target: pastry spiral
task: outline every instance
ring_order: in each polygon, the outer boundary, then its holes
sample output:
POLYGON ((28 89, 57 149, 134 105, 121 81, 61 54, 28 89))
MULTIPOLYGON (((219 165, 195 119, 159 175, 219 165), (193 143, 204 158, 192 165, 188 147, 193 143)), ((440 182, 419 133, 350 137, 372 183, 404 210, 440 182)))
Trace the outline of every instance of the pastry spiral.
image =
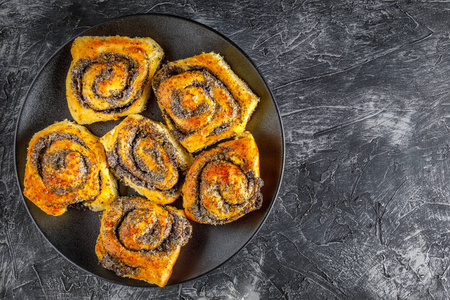
POLYGON ((102 216, 100 232, 95 249, 97 255, 102 266, 113 271, 120 276, 143 280, 150 283, 165 286, 171 274, 173 267, 179 255, 181 247, 185 245, 191 236, 192 228, 182 211, 169 206, 162 207, 143 198, 137 197, 121 197, 116 200, 104 211, 102 216))
POLYGON ((183 196, 183 204, 187 218, 200 223, 216 225, 228 223, 236 220, 246 214, 261 207, 262 203, 262 196, 260 189, 263 184, 259 171, 259 154, 257 146, 251 134, 247 130, 235 140, 224 142, 212 149, 201 154, 196 158, 188 173, 182 190, 183 196))
POLYGON ((133 38, 116 36, 106 37, 99 37, 86 36, 75 39, 71 48, 72 62, 66 80, 66 95, 70 111, 75 121, 80 124, 90 124, 94 122, 118 119, 119 117, 141 112, 144 110, 151 91, 150 81, 159 66, 164 54, 160 46, 150 38, 133 38))
POLYGON ((170 134, 168 129, 162 124, 139 115, 130 115, 103 137, 101 141, 106 150, 108 163, 116 177, 142 195, 159 204, 165 204, 173 202, 179 197, 186 172, 192 163, 192 158, 170 134))
POLYGON ((38 132, 32 138, 28 146, 24 185, 24 195, 46 213, 57 216, 63 214, 69 205, 82 204, 95 211, 103 210, 112 201, 117 197, 116 181, 110 174, 107 164, 104 149, 99 140, 84 127, 65 120, 54 124, 38 132))
POLYGON ((232 71, 230 67, 218 53, 204 53, 203 54, 169 63, 162 67, 153 78, 152 86, 164 118, 174 137, 190 152, 195 152, 220 140, 234 136, 243 132, 247 123, 260 100, 241 79, 232 71))

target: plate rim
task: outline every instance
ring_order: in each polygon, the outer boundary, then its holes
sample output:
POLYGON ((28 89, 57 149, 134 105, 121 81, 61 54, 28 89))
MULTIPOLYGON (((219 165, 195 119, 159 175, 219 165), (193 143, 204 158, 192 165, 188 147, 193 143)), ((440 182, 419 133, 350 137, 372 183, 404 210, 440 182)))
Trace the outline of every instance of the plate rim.
POLYGON ((24 205, 28 215, 40 233, 52 248, 67 261, 81 270, 113 284, 135 288, 162 288, 155 285, 143 286, 135 286, 129 285, 123 282, 117 282, 94 273, 84 268, 68 258, 57 248, 50 241, 37 223, 35 219, 32 215, 24 196, 19 177, 17 155, 17 141, 19 125, 25 104, 34 85, 47 66, 60 51, 74 41, 74 39, 95 28, 124 19, 139 17, 149 17, 153 16, 174 18, 193 23, 197 25, 213 32, 237 49, 250 63, 255 69, 266 87, 277 114, 281 133, 281 154, 280 175, 274 193, 273 198, 254 232, 242 246, 238 249, 228 258, 209 271, 186 280, 175 283, 167 284, 166 287, 169 287, 187 283, 207 275, 223 266, 243 250, 257 235, 266 221, 272 210, 275 202, 278 196, 284 175, 286 154, 285 135, 282 117, 280 110, 271 89, 270 89, 264 76, 254 62, 246 52, 228 37, 215 29, 197 21, 182 16, 164 13, 140 13, 115 17, 91 26, 85 30, 73 36, 55 51, 46 61, 33 78, 21 103, 15 126, 13 142, 14 146, 13 156, 14 166, 14 173, 19 193, 19 197, 24 205))

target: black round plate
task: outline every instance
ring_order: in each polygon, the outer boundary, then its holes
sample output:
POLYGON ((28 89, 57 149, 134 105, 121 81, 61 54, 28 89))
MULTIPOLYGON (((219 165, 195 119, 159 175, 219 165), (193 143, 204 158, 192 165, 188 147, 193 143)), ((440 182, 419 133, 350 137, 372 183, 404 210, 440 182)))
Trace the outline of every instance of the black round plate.
MULTIPOLYGON (((192 238, 187 245, 183 247, 168 284, 180 283, 200 276, 216 268, 231 258, 254 236, 267 216, 274 202, 281 180, 284 163, 284 138, 280 115, 270 92, 263 79, 249 59, 240 49, 229 40, 215 31, 201 24, 175 16, 151 14, 123 17, 95 27, 81 34, 103 36, 118 35, 134 37, 152 37, 165 51, 165 60, 170 61, 188 57, 202 53, 213 51, 222 55, 232 68, 251 88, 261 99, 247 127, 254 136, 260 151, 261 178, 265 181, 262 190, 264 201, 261 209, 253 212, 232 223, 220 226, 203 225, 195 223, 192 238)), ((65 80, 71 60, 70 47, 73 42, 69 42, 56 53, 43 68, 31 86, 22 107, 16 130, 16 171, 20 187, 23 191, 24 171, 28 144, 33 134, 57 121, 66 119, 73 120, 69 112, 65 96, 65 80)), ((154 286, 142 281, 119 277, 99 265, 94 249, 100 226, 100 213, 70 209, 63 215, 56 217, 45 214, 26 198, 22 197, 31 216, 42 233, 54 247, 58 251, 71 262, 89 272, 117 283, 133 286, 154 286)), ((94 135, 101 136, 121 121, 110 121, 97 123, 86 126, 94 135)), ((153 95, 143 115, 155 120, 163 121, 161 114, 153 95)), ((131 190, 121 187, 121 194, 133 194, 131 190)), ((182 199, 178 199, 173 205, 180 207, 182 199)))

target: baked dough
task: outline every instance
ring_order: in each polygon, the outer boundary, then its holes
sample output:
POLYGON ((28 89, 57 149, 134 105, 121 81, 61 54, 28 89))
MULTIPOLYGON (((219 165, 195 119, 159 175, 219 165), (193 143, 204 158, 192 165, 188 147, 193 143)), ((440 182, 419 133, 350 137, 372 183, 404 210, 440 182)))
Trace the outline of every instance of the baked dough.
POLYGON ((118 196, 116 182, 108 168, 104 149, 97 137, 92 134, 84 127, 66 120, 51 125, 35 134, 30 141, 28 149, 24 183, 24 195, 46 213, 57 216, 63 214, 69 205, 81 204, 94 211, 101 211, 118 196))
POLYGON ((109 165, 111 169, 118 179, 135 190, 140 194, 159 204, 166 204, 175 201, 180 195, 186 172, 192 163, 192 157, 170 134, 168 129, 162 124, 136 114, 127 117, 122 122, 101 138, 101 142, 105 148, 109 165))
POLYGON ((197 156, 186 177, 186 181, 183 186, 183 207, 188 218, 199 223, 217 225, 228 223, 234 221, 248 213, 261 207, 263 198, 260 189, 263 184, 259 169, 259 152, 255 141, 250 132, 246 131, 234 140, 221 143, 216 147, 197 156))
POLYGON ((89 124, 100 121, 114 120, 127 115, 141 112, 145 109, 151 90, 150 81, 158 68, 164 55, 162 48, 151 38, 134 38, 118 36, 99 37, 93 36, 83 36, 75 39, 71 48, 72 60, 66 79, 66 95, 70 112, 75 121, 80 124, 89 124))
POLYGON ((113 271, 118 275, 146 281, 161 287, 167 284, 172 272, 173 267, 179 255, 182 246, 186 244, 191 236, 192 227, 184 215, 183 211, 169 206, 162 207, 143 198, 137 197, 121 197, 112 203, 109 208, 105 210, 102 216, 100 232, 95 249, 97 255, 102 266, 113 271))
POLYGON ((250 89, 247 84, 236 75, 222 57, 215 53, 203 53, 203 54, 168 63, 159 70, 153 79, 152 86, 164 118, 174 137, 190 152, 195 152, 221 140, 240 134, 245 130, 246 125, 258 103, 259 99, 250 89))

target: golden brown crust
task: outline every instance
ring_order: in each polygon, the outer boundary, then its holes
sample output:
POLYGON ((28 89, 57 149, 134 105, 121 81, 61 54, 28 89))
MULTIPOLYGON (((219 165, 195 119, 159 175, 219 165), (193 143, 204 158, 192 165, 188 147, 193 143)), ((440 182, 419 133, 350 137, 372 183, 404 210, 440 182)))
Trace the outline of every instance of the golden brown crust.
POLYGON ((238 77, 220 55, 215 53, 202 53, 204 54, 168 63, 159 70, 153 79, 152 86, 164 118, 176 139, 190 152, 195 152, 221 140, 237 135, 243 132, 247 123, 260 100, 250 89, 245 82, 238 77))
POLYGON ((66 80, 66 95, 70 111, 75 121, 80 124, 90 124, 94 122, 112 120, 131 114, 140 112, 144 110, 151 91, 150 81, 158 68, 164 54, 162 49, 152 38, 133 38, 117 36, 101 37, 85 36, 76 38, 71 48, 72 62, 66 80))
POLYGON ((65 120, 54 124, 36 133, 30 141, 27 153, 27 160, 25 172, 24 191, 25 196, 45 212, 55 216, 60 215, 66 211, 68 205, 81 203, 95 211, 103 210, 112 201, 117 197, 116 183, 109 171, 104 150, 99 140, 84 127, 65 120))
POLYGON ((102 266, 113 271, 120 276, 128 277, 145 281, 162 287, 168 283, 174 265, 179 255, 181 247, 187 243, 192 233, 192 228, 184 215, 183 211, 168 206, 164 207, 160 206, 140 197, 121 197, 112 203, 102 216, 100 232, 95 249, 97 255, 102 266))
POLYGON ((234 140, 225 142, 210 150, 202 153, 196 158, 188 173, 182 190, 183 194, 183 204, 187 218, 200 223, 217 225, 232 222, 246 214, 261 207, 262 203, 262 196, 260 189, 263 184, 259 171, 259 155, 257 146, 251 134, 247 131, 234 140))
POLYGON ((168 129, 162 124, 139 115, 130 115, 104 136, 100 140, 105 148, 109 165, 114 174, 123 182, 134 189, 142 195, 159 204, 167 204, 176 200, 180 195, 185 175, 192 162, 192 156, 184 150, 170 134, 168 129))

